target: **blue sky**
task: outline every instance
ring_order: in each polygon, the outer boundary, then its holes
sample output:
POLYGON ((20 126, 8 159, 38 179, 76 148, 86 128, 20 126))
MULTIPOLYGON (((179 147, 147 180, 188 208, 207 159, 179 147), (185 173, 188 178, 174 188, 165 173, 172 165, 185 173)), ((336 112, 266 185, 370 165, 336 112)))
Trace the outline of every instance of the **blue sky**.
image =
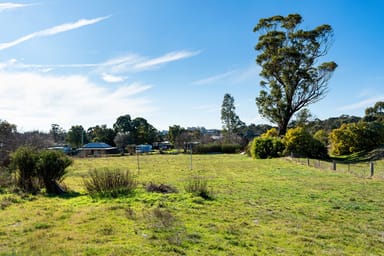
POLYGON ((235 99, 236 111, 242 121, 257 124, 269 122, 259 116, 255 101, 259 93, 260 69, 255 62, 257 54, 254 48, 259 36, 252 32, 259 19, 276 15, 301 14, 304 20, 303 28, 311 29, 326 22, 334 28, 334 41, 328 54, 321 61, 334 61, 339 65, 329 84, 329 92, 326 98, 310 107, 312 114, 321 119, 345 114, 363 116, 365 108, 384 100, 384 39, 382 13, 384 1, 372 1, 326 0, 321 1, 277 0, 264 1, 180 0, 112 0, 108 1, 38 0, 0 2, 0 119, 16 124, 21 131, 37 130, 48 131, 53 122, 68 130, 73 125, 82 125, 86 128, 97 125, 106 124, 111 127, 119 115, 129 114, 133 117, 144 117, 159 130, 167 130, 170 125, 178 124, 184 127, 201 126, 208 128, 221 128, 220 109, 225 92, 230 93, 235 99))

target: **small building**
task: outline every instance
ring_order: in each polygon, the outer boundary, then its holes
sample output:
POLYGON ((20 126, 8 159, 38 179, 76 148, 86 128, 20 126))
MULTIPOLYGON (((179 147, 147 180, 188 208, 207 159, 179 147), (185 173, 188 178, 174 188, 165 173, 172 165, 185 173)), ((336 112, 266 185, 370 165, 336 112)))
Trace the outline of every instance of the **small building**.
POLYGON ((164 150, 168 150, 173 148, 173 145, 168 141, 163 141, 161 142, 154 142, 152 145, 153 149, 164 150))
POLYGON ((148 153, 152 151, 152 145, 144 144, 140 145, 137 145, 136 148, 136 153, 148 153))
POLYGON ((73 153, 72 149, 67 145, 56 145, 54 146, 46 148, 49 150, 54 150, 63 152, 63 153, 68 155, 72 155, 73 153))
POLYGON ((109 154, 113 154, 118 153, 118 149, 117 147, 113 147, 103 142, 94 142, 86 144, 84 146, 78 149, 79 153, 77 154, 81 157, 98 157, 105 156, 109 154))

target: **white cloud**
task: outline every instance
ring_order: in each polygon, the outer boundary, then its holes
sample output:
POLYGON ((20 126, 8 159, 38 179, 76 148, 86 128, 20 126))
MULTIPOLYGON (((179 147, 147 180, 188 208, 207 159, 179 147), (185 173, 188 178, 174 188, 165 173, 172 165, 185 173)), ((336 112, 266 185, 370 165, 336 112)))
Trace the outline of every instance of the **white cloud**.
POLYGON ((381 96, 376 96, 360 101, 356 103, 351 104, 339 107, 338 110, 343 111, 357 110, 369 107, 374 105, 376 102, 384 100, 384 95, 379 95, 381 96))
POLYGON ((245 68, 232 70, 219 74, 218 74, 211 76, 192 82, 192 84, 197 85, 207 85, 216 83, 221 82, 223 82, 235 84, 244 83, 250 81, 257 83, 260 79, 259 76, 260 68, 259 68, 254 65, 250 65, 250 66, 245 68))
POLYGON ((73 125, 79 124, 88 127, 99 124, 106 124, 110 126, 113 124, 118 116, 128 113, 134 116, 140 115, 144 115, 154 110, 150 100, 138 94, 150 89, 150 85, 135 83, 129 85, 121 86, 115 89, 106 88, 91 82, 84 76, 49 76, 45 74, 41 74, 28 72, 20 73, 14 73, 0 72, 0 100, 1 118, 15 124, 23 131, 36 129, 48 131, 52 123, 58 123, 67 130, 73 125))
POLYGON ((120 76, 116 76, 105 73, 102 74, 102 79, 107 82, 112 83, 116 83, 125 81, 125 77, 120 76))
POLYGON ((233 70, 227 72, 215 75, 208 77, 192 82, 192 84, 199 85, 204 85, 211 84, 216 82, 221 81, 228 78, 233 76, 234 74, 238 72, 237 70, 233 70))
POLYGON ((20 8, 25 7, 32 5, 33 4, 12 3, 14 2, 7 2, 3 3, 0 3, 0 12, 10 9, 20 8))
MULTIPOLYGON (((130 54, 113 58, 101 63, 65 64, 54 64, 50 65, 32 64, 26 64, 14 59, 9 60, 5 62, 0 62, 0 69, 11 71, 18 70, 28 70, 45 72, 54 69, 63 69, 67 68, 80 69, 93 69, 93 71, 101 75, 102 79, 108 82, 121 82, 125 80, 125 76, 120 74, 139 72, 160 66, 160 65, 192 57, 200 53, 200 51, 186 51, 182 50, 180 51, 174 51, 152 59, 146 58, 137 54, 130 54)), ((1 49, 1 43, 0 45, 0 51, 1 49)))
POLYGON ((159 57, 147 60, 138 63, 133 67, 137 70, 142 70, 147 69, 154 68, 162 64, 179 60, 192 57, 197 55, 201 53, 201 51, 193 51, 195 52, 187 51, 177 51, 175 52, 171 52, 159 57))
POLYGON ((5 43, 1 43, 0 46, 0 50, 3 50, 17 45, 37 37, 42 37, 49 36, 80 28, 89 25, 97 23, 110 17, 111 16, 103 16, 105 17, 100 17, 92 19, 81 19, 76 22, 72 23, 67 23, 50 28, 29 34, 25 36, 19 38, 13 41, 5 43))

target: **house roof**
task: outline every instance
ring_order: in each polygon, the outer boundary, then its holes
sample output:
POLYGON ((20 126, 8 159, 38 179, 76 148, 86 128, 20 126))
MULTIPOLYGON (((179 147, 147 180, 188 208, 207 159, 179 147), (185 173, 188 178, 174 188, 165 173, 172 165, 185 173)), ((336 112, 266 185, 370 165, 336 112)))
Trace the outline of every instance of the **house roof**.
POLYGON ((102 142, 94 142, 90 143, 83 145, 84 146, 79 149, 84 150, 90 149, 88 150, 101 149, 107 150, 110 149, 115 149, 115 147, 113 147, 106 143, 102 142))

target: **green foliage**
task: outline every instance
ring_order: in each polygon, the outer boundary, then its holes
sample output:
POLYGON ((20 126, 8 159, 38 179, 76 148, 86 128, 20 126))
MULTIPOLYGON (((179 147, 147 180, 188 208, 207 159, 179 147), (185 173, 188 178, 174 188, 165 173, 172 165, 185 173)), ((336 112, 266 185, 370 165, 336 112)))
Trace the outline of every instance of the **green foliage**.
POLYGON ((178 125, 172 125, 174 126, 169 126, 168 137, 169 135, 169 141, 174 145, 177 147, 180 147, 182 143, 180 140, 180 136, 184 131, 185 133, 185 129, 178 125))
POLYGON ((323 159, 328 158, 326 146, 319 141, 312 137, 312 136, 305 128, 301 127, 296 128, 289 129, 283 139, 283 143, 285 144, 285 149, 284 154, 288 155, 292 153, 296 156, 300 156, 312 158, 323 159))
POLYGON ((279 157, 282 153, 284 149, 284 145, 279 137, 258 137, 253 140, 251 147, 251 154, 253 158, 263 159, 268 158, 279 157))
POLYGON ((52 137, 52 138, 54 142, 59 144, 64 143, 66 135, 66 133, 64 129, 62 128, 57 124, 51 124, 51 130, 49 132, 52 137))
POLYGON ((77 148, 83 146, 83 144, 87 143, 88 141, 88 139, 86 133, 84 129, 81 125, 75 125, 70 128, 66 136, 66 141, 73 147, 77 148))
POLYGON ((231 154, 240 152, 240 150, 241 146, 238 144, 199 144, 196 148, 196 153, 200 154, 217 153, 224 153, 231 154))
POLYGON ((321 142, 322 144, 323 142, 323 145, 327 146, 329 142, 329 135, 325 130, 321 129, 322 130, 319 130, 313 135, 314 139, 315 139, 321 142))
POLYGON ((10 158, 9 153, 10 152, 14 151, 17 147, 18 143, 17 141, 17 137, 18 133, 17 132, 16 125, 8 123, 7 121, 3 120, 0 119, 0 166, 8 166, 10 162, 10 158))
POLYGON ((383 144, 384 142, 384 126, 382 123, 374 122, 357 122, 359 123, 344 124, 339 128, 334 130, 330 133, 329 137, 331 144, 331 150, 332 154, 337 155, 344 155, 354 153, 365 150, 371 150, 383 144))
POLYGON ((239 153, 240 151, 240 147, 242 147, 238 144, 222 144, 221 147, 221 151, 222 153, 226 153, 230 154, 239 153))
POLYGON ((191 193, 197 196, 199 196, 203 198, 204 199, 209 200, 213 199, 213 194, 212 190, 209 190, 208 186, 208 182, 206 178, 201 176, 197 176, 190 178, 187 182, 184 189, 189 193, 191 193))
POLYGON ((72 159, 61 152, 58 151, 44 150, 40 152, 34 148, 28 147, 20 147, 11 155, 13 168, 17 171, 17 186, 23 191, 29 193, 36 193, 40 191, 42 185, 44 185, 47 193, 51 193, 58 194, 63 192, 62 188, 58 186, 57 181, 61 182, 66 172, 66 168, 72 164, 72 159))
POLYGON ((225 142, 229 143, 233 141, 233 139, 238 132, 240 128, 241 127, 245 125, 240 119, 238 115, 234 112, 236 108, 234 102, 234 97, 227 93, 224 96, 223 102, 221 108, 221 118, 223 126, 223 130, 225 138, 225 142))
POLYGON ((262 88, 259 95, 256 99, 256 103, 259 109, 260 114, 279 126, 279 135, 285 135, 289 121, 296 112, 312 103, 316 102, 324 97, 327 91, 327 83, 337 66, 335 62, 325 62, 315 67, 315 65, 320 57, 324 56, 327 52, 333 32, 330 25, 321 25, 312 30, 303 30, 299 26, 302 22, 302 17, 298 14, 291 14, 285 17, 281 16, 276 16, 259 20, 259 23, 255 26, 254 31, 260 33, 259 40, 255 48, 259 53, 256 60, 257 64, 261 66, 262 70, 260 74, 264 79, 260 84, 262 88))
POLYGON ((196 153, 200 154, 215 153, 221 153, 221 145, 219 144, 199 144, 196 148, 196 153))
POLYGON ((88 128, 87 132, 87 136, 90 141, 95 142, 103 142, 108 144, 112 146, 115 146, 114 137, 115 139, 116 134, 115 130, 107 127, 106 125, 100 125, 102 126, 97 125, 96 126, 88 128))
POLYGON ((376 102, 374 106, 372 107, 367 108, 365 111, 365 115, 364 120, 370 122, 375 121, 380 122, 384 122, 384 101, 378 101, 380 102, 376 102))
POLYGON ((139 117, 132 120, 129 114, 122 116, 118 117, 117 121, 113 126, 116 133, 124 134, 130 136, 126 139, 130 143, 138 145, 141 144, 151 144, 158 139, 158 133, 156 129, 152 125, 148 123, 146 119, 139 117))
POLYGON ((271 128, 264 133, 259 137, 264 138, 269 138, 278 137, 279 133, 278 135, 278 131, 277 129, 273 127, 274 128, 271 128))
POLYGON ((0 194, 3 193, 8 190, 12 186, 14 182, 12 176, 12 174, 8 168, 0 167, 0 194))
POLYGON ((38 181, 37 165, 38 161, 38 155, 37 151, 33 148, 25 146, 21 146, 16 151, 11 154, 11 158, 13 167, 17 170, 17 185, 22 191, 32 193, 37 193, 40 189, 40 185, 38 181))
POLYGON ((133 175, 129 170, 123 171, 117 169, 111 170, 107 169, 101 170, 93 169, 88 172, 89 179, 84 178, 83 182, 85 187, 87 191, 91 197, 110 197, 115 198, 119 196, 130 195, 136 189, 137 185, 136 180, 133 175))
POLYGON ((56 181, 62 181, 64 176, 67 172, 67 168, 73 163, 72 159, 65 155, 63 152, 51 150, 45 150, 39 153, 39 157, 37 165, 38 170, 38 174, 40 178, 45 186, 47 193, 57 193, 56 181))

